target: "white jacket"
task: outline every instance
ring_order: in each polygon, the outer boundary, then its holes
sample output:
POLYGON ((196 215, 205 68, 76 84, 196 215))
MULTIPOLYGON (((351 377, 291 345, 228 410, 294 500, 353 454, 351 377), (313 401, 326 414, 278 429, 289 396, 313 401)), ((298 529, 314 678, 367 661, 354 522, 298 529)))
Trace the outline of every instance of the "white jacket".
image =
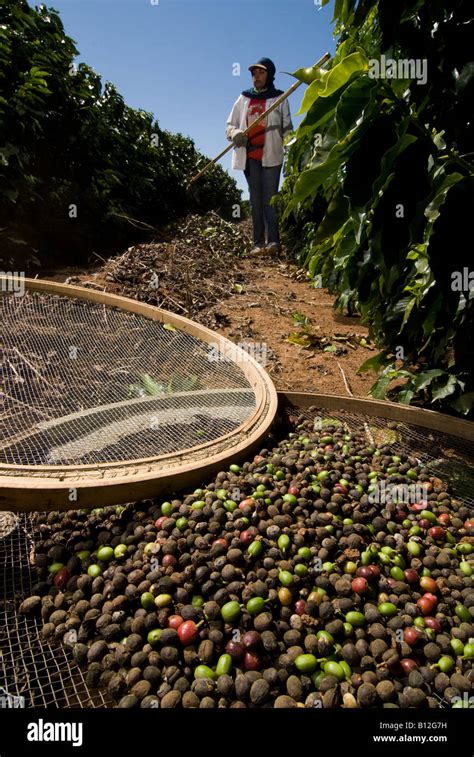
MULTIPOLYGON (((265 140, 262 161, 264 168, 282 164, 284 158, 283 139, 287 132, 293 130, 289 107, 288 98, 266 117, 265 140)), ((227 120, 226 136, 230 142, 236 129, 245 130, 247 126, 247 114, 250 98, 241 94, 235 102, 227 120)), ((234 147, 232 157, 232 169, 245 170, 247 157, 246 146, 234 147)), ((266 110, 279 98, 275 97, 266 99, 266 110)))

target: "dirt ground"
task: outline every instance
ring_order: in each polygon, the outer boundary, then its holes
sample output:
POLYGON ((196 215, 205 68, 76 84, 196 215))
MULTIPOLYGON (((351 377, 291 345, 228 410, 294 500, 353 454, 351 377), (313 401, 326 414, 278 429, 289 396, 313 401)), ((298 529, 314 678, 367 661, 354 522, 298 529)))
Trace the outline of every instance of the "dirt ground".
POLYGON ((333 298, 326 290, 311 288, 304 272, 285 262, 276 263, 262 259, 258 263, 248 260, 242 261, 242 268, 247 282, 242 292, 221 303, 216 310, 224 322, 218 331, 235 342, 255 342, 263 344, 262 359, 266 359, 266 368, 278 389, 340 394, 348 393, 343 374, 349 389, 354 395, 366 396, 374 379, 370 374, 357 374, 358 367, 372 354, 369 344, 367 348, 343 339, 351 334, 367 338, 367 329, 361 326, 358 318, 338 315, 333 308, 333 298), (336 352, 326 352, 322 349, 307 348, 286 341, 290 335, 301 331, 292 317, 295 312, 307 317, 310 333, 328 340, 330 349, 335 348, 336 352))
MULTIPOLYGON (((266 256, 259 258, 243 258, 238 262, 242 292, 232 291, 228 297, 206 312, 206 326, 211 314, 215 330, 236 343, 246 343, 251 352, 265 367, 278 389, 339 394, 344 395, 350 392, 357 396, 367 396, 375 377, 372 373, 357 374, 358 367, 375 352, 372 344, 361 345, 358 340, 367 338, 367 330, 357 318, 338 314, 333 308, 333 297, 324 289, 310 287, 306 273, 284 259, 284 251, 280 259, 272 260, 266 256), (301 322, 306 317, 306 333, 321 345, 308 348, 286 341, 291 334, 302 334, 301 327, 293 317, 296 313, 301 322)), ((120 285, 105 279, 100 267, 87 269, 68 268, 42 273, 43 278, 63 282, 71 278, 71 283, 90 286, 116 294, 121 294, 120 285)))

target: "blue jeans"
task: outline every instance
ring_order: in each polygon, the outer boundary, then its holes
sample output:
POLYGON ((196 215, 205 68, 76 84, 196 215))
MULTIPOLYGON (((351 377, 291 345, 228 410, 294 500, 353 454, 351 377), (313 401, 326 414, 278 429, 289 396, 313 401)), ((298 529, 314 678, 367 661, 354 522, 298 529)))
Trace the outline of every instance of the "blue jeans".
POLYGON ((277 214, 275 209, 269 204, 270 198, 278 192, 279 182, 282 165, 263 167, 261 162, 247 157, 246 167, 244 172, 248 183, 253 226, 253 241, 255 246, 263 246, 265 242, 265 231, 267 243, 280 243, 277 214))

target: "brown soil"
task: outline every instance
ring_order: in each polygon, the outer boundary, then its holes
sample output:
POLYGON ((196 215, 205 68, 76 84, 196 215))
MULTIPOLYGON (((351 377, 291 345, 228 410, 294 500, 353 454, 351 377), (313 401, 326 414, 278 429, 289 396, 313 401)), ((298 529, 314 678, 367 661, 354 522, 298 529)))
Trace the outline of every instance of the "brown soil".
MULTIPOLYGON (((367 338, 367 328, 362 326, 358 317, 341 315, 333 309, 334 297, 324 289, 315 289, 310 286, 305 272, 287 260, 284 249, 279 259, 246 257, 233 260, 228 296, 192 315, 195 320, 215 330, 236 343, 245 343, 257 359, 262 360, 277 389, 326 393, 366 396, 375 378, 373 373, 356 373, 361 364, 374 353, 374 345, 369 343, 364 346, 358 343, 359 338, 367 338), (307 332, 320 346, 306 348, 286 341, 290 334, 302 334, 301 328, 292 316, 296 313, 307 318, 307 332)), ((89 286, 115 294, 125 294, 124 286, 110 278, 105 267, 85 270, 71 267, 44 273, 42 277, 57 281, 89 286)), ((239 224, 248 241, 249 221, 239 224)), ((175 312, 184 314, 181 308, 175 312)))
POLYGON ((367 329, 362 326, 358 318, 340 315, 333 310, 334 298, 324 289, 314 289, 309 286, 304 272, 298 271, 296 266, 283 262, 277 263, 263 259, 256 261, 245 260, 240 263, 246 282, 242 293, 234 295, 214 309, 218 320, 228 319, 217 330, 223 335, 235 342, 258 342, 266 346, 266 368, 277 388, 298 391, 316 391, 322 393, 348 394, 342 371, 353 395, 366 396, 374 379, 372 374, 357 374, 358 367, 373 353, 366 347, 333 339, 334 335, 345 336, 356 334, 367 338, 367 329), (311 332, 320 337, 325 337, 338 349, 347 350, 341 354, 305 347, 285 341, 289 335, 300 331, 292 316, 296 312, 308 318, 311 332))

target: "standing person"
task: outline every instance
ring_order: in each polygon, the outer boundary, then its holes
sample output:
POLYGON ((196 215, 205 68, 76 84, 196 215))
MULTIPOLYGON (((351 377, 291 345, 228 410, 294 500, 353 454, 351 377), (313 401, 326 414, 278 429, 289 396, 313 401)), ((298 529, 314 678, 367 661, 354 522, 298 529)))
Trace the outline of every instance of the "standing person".
POLYGON ((280 248, 277 212, 270 204, 270 200, 278 191, 280 175, 284 157, 283 140, 287 133, 293 129, 288 100, 284 101, 260 123, 250 130, 247 136, 242 133, 262 113, 270 107, 283 92, 274 87, 275 65, 269 58, 263 57, 256 63, 249 66, 253 81, 253 87, 243 91, 236 101, 227 120, 226 136, 234 145, 232 161, 232 168, 244 171, 249 188, 253 227, 253 245, 252 254, 262 253, 266 245, 269 252, 279 253, 280 248))

